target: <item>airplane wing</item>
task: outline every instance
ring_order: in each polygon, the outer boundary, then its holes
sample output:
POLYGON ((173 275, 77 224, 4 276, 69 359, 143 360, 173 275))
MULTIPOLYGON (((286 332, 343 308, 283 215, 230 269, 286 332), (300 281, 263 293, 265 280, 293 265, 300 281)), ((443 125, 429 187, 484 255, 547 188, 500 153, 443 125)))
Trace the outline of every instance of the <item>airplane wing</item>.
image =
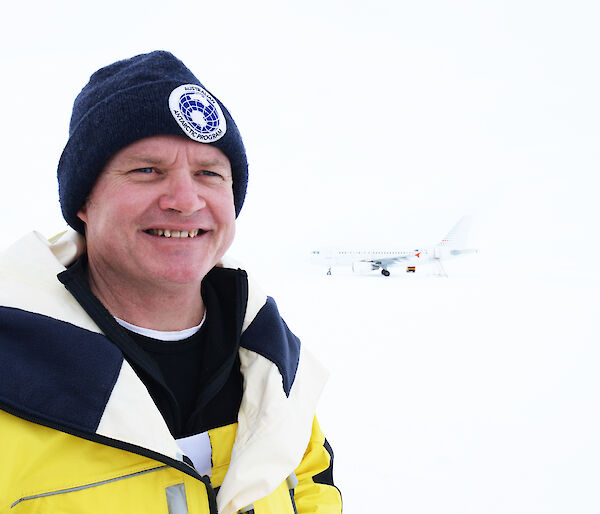
POLYGON ((355 262, 352 266, 353 271, 358 273, 371 271, 381 269, 381 272, 385 277, 390 275, 388 268, 401 262, 407 263, 411 261, 415 254, 408 253, 408 254, 401 253, 399 254, 392 254, 384 256, 374 256, 370 259, 366 258, 355 262))
POLYGON ((365 260, 364 262, 368 262, 383 268, 392 265, 407 261, 413 257, 412 255, 397 255, 395 256, 391 256, 383 258, 377 258, 369 260, 365 260))

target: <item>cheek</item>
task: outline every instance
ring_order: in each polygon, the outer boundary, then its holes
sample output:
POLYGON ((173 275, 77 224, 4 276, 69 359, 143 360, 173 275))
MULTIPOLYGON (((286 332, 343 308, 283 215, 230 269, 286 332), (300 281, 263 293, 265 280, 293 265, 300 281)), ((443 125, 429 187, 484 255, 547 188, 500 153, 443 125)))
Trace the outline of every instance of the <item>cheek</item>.
POLYGON ((230 245, 235 235, 235 227, 236 223, 235 214, 235 210, 230 212, 226 212, 220 220, 224 229, 225 238, 230 245))
POLYGON ((111 187, 98 188, 90 197, 87 208, 87 216, 90 220, 94 216, 98 221, 121 220, 126 221, 134 218, 140 214, 150 202, 147 192, 139 188, 114 185, 111 187))
POLYGON ((236 226, 235 208, 233 204, 233 196, 227 196, 221 200, 223 201, 217 203, 213 212, 217 219, 216 220, 220 226, 222 231, 223 242, 227 244, 227 248, 231 244, 235 235, 235 224, 236 226))
POLYGON ((229 248, 233 242, 236 230, 236 228, 235 219, 229 224, 226 240, 226 247, 229 248))
POLYGON ((216 216, 220 223, 225 224, 234 224, 236 219, 233 192, 229 190, 227 191, 222 191, 212 199, 212 209, 215 216, 216 216))

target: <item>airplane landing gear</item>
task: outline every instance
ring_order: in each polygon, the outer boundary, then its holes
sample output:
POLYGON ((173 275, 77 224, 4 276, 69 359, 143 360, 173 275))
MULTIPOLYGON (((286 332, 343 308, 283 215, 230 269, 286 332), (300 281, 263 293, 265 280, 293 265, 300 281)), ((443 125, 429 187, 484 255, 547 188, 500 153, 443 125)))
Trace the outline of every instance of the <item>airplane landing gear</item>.
POLYGON ((445 270, 442 265, 441 259, 434 259, 434 264, 437 270, 437 271, 434 276, 444 277, 448 277, 447 272, 446 274, 445 270))
POLYGON ((386 269, 382 269, 381 272, 382 275, 387 277, 390 276, 390 272, 386 269))
POLYGON ((331 268, 330 266, 327 272, 327 275, 332 275, 331 268))

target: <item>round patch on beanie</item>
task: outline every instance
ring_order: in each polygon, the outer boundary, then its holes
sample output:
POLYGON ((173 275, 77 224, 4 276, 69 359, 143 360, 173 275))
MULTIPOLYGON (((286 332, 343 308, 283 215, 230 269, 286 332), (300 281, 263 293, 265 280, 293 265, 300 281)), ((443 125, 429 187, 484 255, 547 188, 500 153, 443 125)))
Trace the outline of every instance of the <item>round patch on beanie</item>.
POLYGON ((194 84, 186 84, 178 87, 172 91, 169 97, 169 106, 172 114, 177 122, 188 137, 199 142, 209 143, 218 140, 226 134, 226 122, 225 117, 217 101, 203 88, 194 84))

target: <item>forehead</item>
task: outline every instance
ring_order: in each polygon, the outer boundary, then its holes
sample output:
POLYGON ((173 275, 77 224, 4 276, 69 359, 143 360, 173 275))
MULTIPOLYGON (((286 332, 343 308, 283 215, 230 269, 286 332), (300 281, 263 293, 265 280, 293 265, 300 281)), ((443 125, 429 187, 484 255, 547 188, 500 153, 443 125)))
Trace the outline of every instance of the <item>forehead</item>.
POLYGON ((110 158, 105 167, 118 164, 139 163, 157 165, 161 164, 166 165, 183 159, 191 164, 217 166, 231 170, 229 159, 219 148, 211 145, 194 141, 182 136, 166 135, 158 135, 139 140, 125 147, 117 152, 110 158))

